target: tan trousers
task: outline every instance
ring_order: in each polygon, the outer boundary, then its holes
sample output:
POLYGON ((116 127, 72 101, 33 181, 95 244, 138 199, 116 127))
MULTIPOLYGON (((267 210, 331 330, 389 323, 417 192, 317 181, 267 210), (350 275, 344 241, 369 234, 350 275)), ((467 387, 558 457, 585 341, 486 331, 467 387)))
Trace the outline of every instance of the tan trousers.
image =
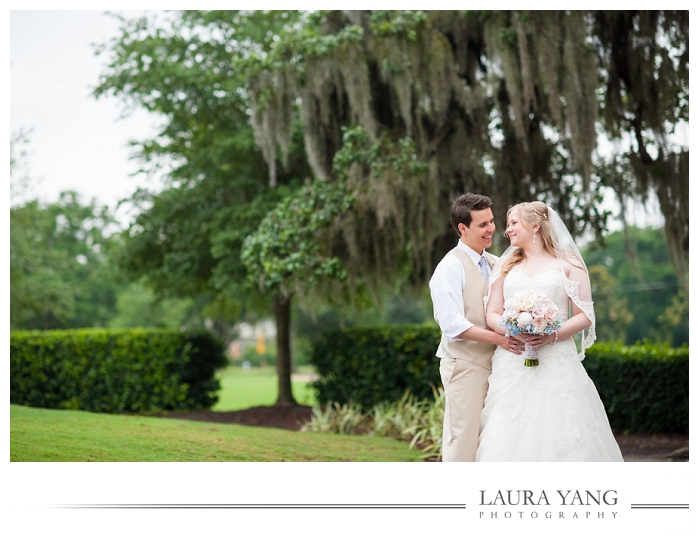
POLYGON ((440 360, 440 372, 445 394, 445 408, 443 429, 442 462, 474 462, 475 458, 479 435, 480 417, 488 387, 488 380, 491 370, 462 359, 449 358, 440 360))

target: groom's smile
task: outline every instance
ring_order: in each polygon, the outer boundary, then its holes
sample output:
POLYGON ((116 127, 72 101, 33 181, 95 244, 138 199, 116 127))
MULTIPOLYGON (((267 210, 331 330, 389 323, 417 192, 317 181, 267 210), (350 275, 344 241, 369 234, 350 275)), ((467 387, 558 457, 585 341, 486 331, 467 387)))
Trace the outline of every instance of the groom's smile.
POLYGON ((459 224, 459 228, 461 232, 461 241, 475 251, 480 254, 486 249, 490 248, 492 244, 492 239, 495 229, 494 218, 491 209, 489 208, 482 210, 471 210, 471 222, 469 227, 464 224, 459 224))

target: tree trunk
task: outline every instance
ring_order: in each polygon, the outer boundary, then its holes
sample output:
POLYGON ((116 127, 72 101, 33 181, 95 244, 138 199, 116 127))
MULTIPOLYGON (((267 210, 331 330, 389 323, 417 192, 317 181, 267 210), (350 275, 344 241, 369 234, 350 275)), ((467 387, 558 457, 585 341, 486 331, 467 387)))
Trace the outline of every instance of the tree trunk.
POLYGON ((295 406, 297 404, 293 397, 291 386, 292 359, 291 348, 291 297, 275 296, 274 301, 274 309, 277 331, 277 351, 278 355, 277 360, 278 382, 278 398, 274 406, 295 406))

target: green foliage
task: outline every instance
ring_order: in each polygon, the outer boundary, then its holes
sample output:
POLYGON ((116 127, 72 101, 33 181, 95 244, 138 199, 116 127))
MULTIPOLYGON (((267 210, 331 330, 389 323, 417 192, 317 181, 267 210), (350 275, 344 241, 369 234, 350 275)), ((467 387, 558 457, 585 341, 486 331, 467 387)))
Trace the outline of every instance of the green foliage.
POLYGON ((39 407, 73 409, 112 413, 131 412, 147 412, 170 409, 188 409, 207 408, 216 402, 219 383, 214 376, 215 370, 226 364, 222 343, 206 332, 185 332, 141 329, 127 330, 84 329, 60 331, 24 331, 10 333, 10 403, 39 407))
MULTIPOLYGON (((253 53, 243 61, 248 76, 253 77, 268 69, 286 70, 290 65, 298 72, 302 79, 305 74, 306 63, 315 58, 329 57, 336 51, 351 44, 361 43, 366 37, 364 27, 353 24, 346 24, 333 10, 320 10, 302 15, 297 26, 287 26, 278 34, 276 43, 263 53, 253 53), (335 28, 336 32, 327 32, 327 28, 335 28)), ((429 17, 423 11, 377 11, 370 14, 369 25, 370 31, 378 36, 394 35, 407 37, 412 42, 418 41, 420 32, 425 26, 429 17)))
POLYGON ((403 36, 414 42, 419 39, 419 32, 426 24, 429 18, 426 12, 420 11, 396 11, 376 10, 371 13, 369 20, 372 32, 378 36, 394 35, 403 36))
MULTIPOLYGON (((438 258, 453 245, 453 231, 442 214, 455 194, 466 189, 493 195, 496 215, 502 216, 507 204, 542 197, 558 210, 576 234, 586 224, 599 229, 606 223, 599 188, 617 186, 589 172, 598 110, 594 96, 605 97, 604 114, 619 117, 606 127, 612 137, 634 131, 638 140, 654 131, 659 137, 650 147, 663 145, 663 123, 688 119, 688 17, 682 12, 473 12, 465 18, 454 12, 347 12, 331 10, 308 13, 280 11, 173 11, 169 22, 124 21, 122 34, 109 44, 109 63, 95 95, 120 95, 127 103, 164 115, 159 136, 137 145, 146 169, 166 169, 173 185, 161 196, 144 196, 143 212, 126 237, 128 269, 159 292, 208 298, 211 310, 235 318, 268 305, 260 290, 287 295, 317 286, 323 278, 339 280, 373 274, 382 282, 424 284, 438 258), (268 158, 278 146, 289 162, 277 189, 266 189, 264 161, 249 122, 251 109, 274 113, 275 101, 278 114, 259 143, 268 158), (304 143, 323 177, 334 167, 335 182, 302 184, 312 176, 303 152, 304 143), (629 85, 616 70, 628 61, 639 69, 631 76, 655 82, 653 86, 629 85), (499 31, 510 32, 512 51, 496 44, 499 31), (621 24, 626 31, 609 34, 607 20, 621 24), (637 39, 633 48, 623 49, 628 37, 637 39), (372 139, 355 126, 363 123, 372 139), (581 193, 581 180, 590 188, 581 193)), ((647 336, 677 344, 687 340, 688 311, 673 293, 661 309, 627 309, 636 319, 622 338, 631 342, 647 336)), ((628 313, 611 317, 623 300, 612 295, 600 309, 606 321, 599 322, 609 340, 628 318, 628 313)), ((618 195, 646 196, 639 185, 618 195)), ((664 208, 665 219, 683 218, 664 208)), ((642 305, 645 299, 633 298, 631 304, 642 305)))
MULTIPOLYGON (((142 203, 142 211, 130 228, 121 265, 132 279, 146 282, 159 295, 189 297, 208 302, 204 310, 212 315, 215 330, 223 337, 229 337, 234 321, 255 319, 256 314, 269 312, 270 299, 261 296, 258 284, 248 283, 248 273, 241 259, 241 247, 246 237, 256 230, 266 213, 288 194, 288 188, 296 188, 311 174, 305 158, 300 152, 303 140, 299 123, 284 124, 285 137, 283 173, 273 179, 278 188, 268 188, 263 153, 255 144, 249 116, 251 103, 250 64, 271 57, 282 31, 290 32, 301 15, 294 11, 201 11, 173 12, 160 22, 156 19, 123 20, 122 34, 98 50, 108 54, 108 65, 95 92, 96 97, 112 94, 149 111, 165 115, 158 137, 138 143, 137 155, 149 171, 165 171, 170 186, 156 197, 140 191, 131 200, 142 203)), ((282 351, 280 385, 288 386, 289 360, 282 351)), ((280 389, 280 399, 287 403, 291 395, 280 389)), ((288 324, 279 324, 278 332, 288 334, 288 324)))
POLYGON ((666 342, 673 342, 673 346, 677 340, 682 340, 686 334, 688 338, 689 330, 689 299, 687 294, 683 288, 678 293, 678 294, 672 297, 671 303, 666 309, 661 316, 658 317, 658 322, 661 326, 660 329, 664 332, 672 333, 673 337, 666 339, 666 342))
MULTIPOLYGON (((22 202, 11 208, 11 329, 89 328, 98 327, 123 328, 136 327, 179 328, 183 326, 200 328, 204 322, 197 316, 203 307, 200 299, 162 299, 140 283, 127 284, 117 267, 125 255, 123 240, 130 241, 129 234, 119 234, 120 227, 107 207, 98 208, 94 202, 84 205, 76 192, 63 192, 55 203, 41 203, 35 200, 22 202)), ((21 156, 11 158, 12 177, 27 177, 22 169, 21 156)), ((14 157, 18 139, 11 142, 14 157)), ((141 247, 145 253, 150 253, 154 249, 141 247)), ((154 216, 163 211, 157 207, 154 216)), ((168 265, 173 269, 174 260, 168 265)), ((154 266, 153 260, 147 266, 154 266)))
POLYGON ((634 432, 665 432, 686 433, 689 429, 689 351, 687 347, 675 349, 666 346, 646 342, 632 346, 622 346, 618 344, 596 344, 586 352, 585 368, 596 386, 607 411, 611 426, 615 430, 634 432))
POLYGON ((246 189, 222 184, 215 180, 205 180, 196 185, 168 189, 157 195, 137 195, 133 199, 139 199, 144 209, 136 218, 123 238, 124 246, 118 257, 118 265, 131 280, 142 282, 158 296, 204 298, 212 306, 217 306, 212 317, 221 316, 228 318, 239 316, 247 310, 262 307, 259 296, 245 284, 246 273, 239 256, 243 239, 260 220, 266 211, 263 196, 256 198, 244 208, 234 203, 234 195, 246 189))
MULTIPOLYGON (((356 326, 367 327, 379 327, 385 325, 403 325, 407 324, 420 325, 428 324, 433 325, 432 306, 427 289, 425 295, 418 299, 408 295, 392 294, 388 291, 383 292, 379 305, 365 294, 357 294, 351 304, 347 305, 337 302, 332 305, 322 305, 318 303, 309 307, 309 312, 304 307, 296 310, 294 317, 295 348, 302 344, 311 343, 326 335, 326 331, 333 329, 356 326)), ((308 350, 309 356, 311 351, 310 346, 308 350)))
MULTIPOLYGON (((682 11, 618 10, 614 11, 518 10, 468 11, 330 10, 304 14, 296 25, 280 31, 276 45, 251 59, 248 76, 254 94, 262 99, 253 104, 253 116, 273 120, 254 134, 274 172, 277 145, 284 152, 284 135, 274 121, 302 117, 307 151, 317 178, 327 179, 333 158, 345 144, 341 137, 347 126, 361 124, 373 139, 412 137, 418 159, 428 164, 429 190, 420 193, 426 216, 407 213, 420 237, 410 243, 433 262, 453 244, 448 222, 427 223, 447 208, 455 195, 466 190, 492 195, 496 218, 503 218, 510 204, 541 198, 557 210, 575 236, 590 231, 601 237, 610 214, 603 201, 605 190, 613 189, 622 201, 629 197, 644 200, 651 191, 657 195, 667 225, 671 256, 688 256, 688 218, 683 204, 688 184, 688 150, 678 152, 669 135, 688 119, 688 14, 682 11), (601 173, 603 166, 597 145, 600 131, 617 144, 620 153, 636 157, 627 171, 640 182, 623 192, 601 173)), ((363 272, 377 253, 371 244, 377 230, 369 230, 360 237, 346 237, 346 247, 358 247, 363 272)), ((385 219, 386 200, 376 199, 368 202, 367 211, 385 219)), ((381 270, 380 276, 392 281, 398 267, 381 270)), ((426 268, 412 276, 424 283, 426 268)), ((406 212, 404 200, 396 200, 398 212, 406 212)), ((672 258, 678 272, 684 260, 672 258)), ((373 198, 380 181, 370 187, 373 198)))
MULTIPOLYGON (((320 405, 353 403, 366 411, 378 405, 399 401, 407 390, 418 399, 437 397, 433 390, 440 386, 439 361, 434 355, 439 342, 439 330, 433 327, 406 326, 397 327, 365 328, 354 327, 327 331, 313 346, 312 361, 320 377, 314 384, 320 405)), ((596 344, 586 352, 585 367, 594 382, 607 409, 612 427, 616 430, 639 432, 686 432, 688 423, 688 375, 689 353, 688 348, 672 349, 665 346, 648 344, 632 346, 596 344)))
POLYGON ((415 140, 409 137, 403 137, 394 142, 388 135, 383 135, 380 139, 373 141, 362 126, 343 127, 342 147, 335 155, 333 159, 333 169, 339 181, 347 181, 350 177, 349 171, 353 164, 365 165, 371 169, 371 177, 377 178, 390 169, 397 175, 409 176, 426 172, 428 168, 428 164, 417 159, 415 140))
POLYGON ((241 257, 248 269, 250 280, 262 290, 288 296, 308 286, 313 286, 322 278, 343 279, 346 275, 338 259, 323 255, 323 249, 316 236, 319 230, 328 226, 334 218, 348 209, 351 204, 351 196, 346 192, 343 184, 315 180, 311 184, 302 186, 299 190, 282 201, 266 215, 256 231, 247 238, 243 245, 241 257))
POLYGON ((280 30, 275 43, 266 52, 252 52, 250 56, 240 62, 244 69, 246 76, 251 79, 268 70, 284 70, 292 67, 303 78, 306 68, 306 64, 309 59, 327 57, 337 50, 349 44, 361 42, 364 37, 364 29, 360 26, 350 24, 344 25, 335 33, 322 32, 322 28, 329 24, 336 24, 337 15, 331 11, 319 11, 302 14, 299 20, 300 24, 286 27, 280 30))
POLYGON ((368 417, 362 410, 361 406, 351 402, 347 402, 341 405, 337 401, 322 408, 316 405, 312 409, 312 420, 301 427, 301 432, 328 433, 351 434, 358 434, 366 432, 368 417))
POLYGON ((616 280, 611 276, 606 267, 600 264, 594 264, 589 267, 589 273, 593 294, 596 323, 596 335, 598 341, 619 342, 626 343, 626 330, 635 317, 628 309, 628 299, 621 297, 616 280))
POLYGON ((284 44, 287 48, 293 44, 296 53, 302 53, 311 57, 318 57, 327 56, 346 43, 350 42, 360 42, 364 36, 364 32, 363 28, 355 25, 347 25, 335 34, 322 34, 312 27, 303 27, 300 33, 288 35, 290 40, 284 44))
POLYGON ((269 298, 261 296, 257 285, 248 284, 246 267, 240 259, 243 240, 255 231, 266 214, 310 173, 301 153, 303 137, 298 124, 293 126, 287 161, 274 189, 267 186, 267 170, 260 150, 255 144, 248 114, 250 96, 246 82, 249 59, 270 55, 282 30, 292 28, 301 15, 292 11, 195 11, 172 12, 165 18, 122 20, 122 34, 98 49, 107 59, 107 66, 94 92, 95 96, 116 95, 130 106, 165 115, 157 137, 133 144, 145 171, 165 172, 169 186, 157 196, 140 190, 128 201, 141 210, 124 237, 124 248, 118 264, 131 280, 143 282, 159 296, 195 298, 198 311, 214 320, 214 327, 221 337, 230 336, 233 322, 252 319, 269 311, 269 298))
POLYGON ((409 442, 411 448, 420 448, 424 459, 441 459, 444 406, 444 397, 443 388, 433 389, 434 395, 432 399, 419 399, 407 391, 403 395, 400 400, 388 403, 380 403, 365 413, 357 403, 347 402, 341 405, 335 402, 324 407, 314 406, 312 410, 312 420, 302 426, 302 432, 357 434, 362 434, 395 438, 399 440, 409 442))
POLYGON ((10 208, 10 323, 12 329, 39 329, 105 326, 114 312, 119 281, 115 278, 108 254, 119 242, 107 233, 116 229, 116 223, 106 207, 98 207, 93 201, 87 205, 82 204, 76 192, 63 192, 56 203, 42 204, 35 200, 10 208))
POLYGON ((11 135, 10 142, 10 201, 13 205, 27 196, 27 192, 30 186, 29 164, 27 146, 29 142, 28 131, 20 130, 11 135))
MULTIPOLYGON (((179 294, 195 295, 207 283, 216 289, 245 275, 237 258, 241 241, 259 222, 279 196, 265 190, 266 167, 254 140, 247 113, 248 101, 244 77, 236 65, 236 59, 271 48, 278 29, 293 22, 299 16, 287 12, 190 11, 175 14, 174 21, 122 20, 122 35, 99 48, 99 53, 108 54, 108 66, 94 91, 97 97, 111 94, 153 113, 163 113, 168 117, 157 138, 134 144, 137 148, 137 156, 145 162, 145 169, 155 171, 165 169, 172 184, 168 190, 156 196, 137 191, 131 201, 143 211, 131 227, 128 254, 138 258, 142 263, 126 263, 127 270, 153 272, 152 281, 155 286, 179 294)), ((288 185, 292 177, 284 177, 281 182, 288 185)), ((303 176, 292 162, 297 177, 303 176)))
POLYGON ((265 343, 265 351, 260 355, 257 350, 257 344, 251 343, 246 345, 238 358, 231 358, 231 364, 235 367, 240 367, 246 360, 253 367, 262 367, 271 366, 270 374, 276 371, 277 357, 277 351, 276 344, 272 343, 265 343))
POLYGON ((115 315, 110 319, 108 327, 113 329, 136 328, 153 328, 178 329, 184 325, 193 307, 193 299, 179 299, 175 298, 163 299, 158 299, 152 290, 137 283, 132 283, 118 292, 115 315))
POLYGON ((682 292, 677 276, 669 258, 668 248, 661 228, 646 228, 628 227, 627 235, 622 231, 612 233, 605 238, 605 246, 592 246, 587 249, 584 257, 591 274, 597 266, 602 267, 614 279, 613 283, 595 287, 593 294, 596 306, 600 302, 600 310, 618 309, 620 314, 630 313, 634 320, 625 325, 611 326, 611 332, 604 330, 607 325, 603 316, 600 339, 634 344, 645 339, 678 347, 689 342, 689 322, 688 307, 683 304, 682 292), (615 337, 613 330, 617 329, 615 337), (666 319, 660 320, 661 315, 666 319))
POLYGON ((442 449, 445 402, 444 390, 441 386, 439 389, 434 390, 434 398, 426 405, 425 410, 416 428, 411 442, 411 446, 418 446, 421 450, 423 454, 423 458, 436 459, 441 459, 442 449))
POLYGON ((334 181, 324 181, 316 180, 303 186, 280 202, 261 222, 256 232, 248 237, 243 246, 242 258, 250 274, 250 278, 261 290, 288 295, 298 292, 306 292, 309 287, 315 286, 323 279, 343 280, 348 276, 339 258, 330 254, 327 244, 323 245, 324 238, 320 235, 326 233, 329 227, 343 219, 343 215, 352 208, 355 199, 349 183, 352 166, 368 168, 370 174, 368 178, 377 177, 387 171, 409 176, 424 172, 428 165, 417 160, 413 140, 407 137, 394 142, 386 137, 372 143, 363 127, 343 128, 343 146, 334 157, 333 164, 334 181))
POLYGON ((405 326, 398 327, 361 328, 357 327, 329 331, 313 345, 312 362, 320 377, 313 385, 318 391, 319 404, 353 402, 368 410, 379 403, 399 400, 406 390, 419 398, 428 398, 432 393, 432 388, 441 385, 438 359, 434 356, 441 335, 435 327, 405 326))
POLYGON ((371 418, 371 434, 389 436, 408 441, 413 445, 416 432, 425 425, 425 416, 435 400, 419 399, 407 390, 400 400, 388 403, 379 403, 368 413, 371 418))

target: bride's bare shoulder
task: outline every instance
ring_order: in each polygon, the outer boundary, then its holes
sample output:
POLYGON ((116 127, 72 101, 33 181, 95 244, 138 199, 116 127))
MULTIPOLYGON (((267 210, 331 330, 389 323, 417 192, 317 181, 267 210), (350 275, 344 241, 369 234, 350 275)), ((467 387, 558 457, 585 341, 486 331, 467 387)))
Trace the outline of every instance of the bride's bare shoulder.
POLYGON ((569 277, 574 274, 586 271, 585 265, 579 257, 574 254, 568 254, 561 259, 562 267, 565 274, 569 277))

